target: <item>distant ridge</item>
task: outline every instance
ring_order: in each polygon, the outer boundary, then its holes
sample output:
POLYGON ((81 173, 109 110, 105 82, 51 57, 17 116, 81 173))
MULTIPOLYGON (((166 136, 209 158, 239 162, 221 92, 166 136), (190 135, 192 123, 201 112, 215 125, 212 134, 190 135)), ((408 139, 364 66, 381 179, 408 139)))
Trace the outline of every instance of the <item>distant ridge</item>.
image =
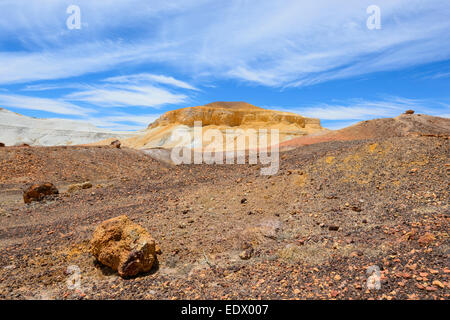
POLYGON ((206 104, 205 107, 215 108, 232 109, 244 109, 265 110, 263 109, 255 106, 246 102, 241 102, 243 101, 237 102, 233 102, 217 101, 219 102, 214 102, 206 104))
POLYGON ((87 144, 110 138, 128 138, 134 136, 134 133, 120 132, 116 132, 105 129, 99 128, 91 124, 82 121, 63 119, 40 119, 22 115, 0 107, 0 142, 8 146, 12 146, 25 143, 34 146, 49 146, 68 145, 87 144))
POLYGON ((280 144, 281 147, 293 147, 331 141, 338 141, 359 140, 379 138, 385 138, 416 135, 427 135, 450 136, 450 119, 421 114, 403 114, 394 118, 386 118, 362 121, 351 126, 338 130, 325 133, 321 135, 305 137, 298 137, 280 144))

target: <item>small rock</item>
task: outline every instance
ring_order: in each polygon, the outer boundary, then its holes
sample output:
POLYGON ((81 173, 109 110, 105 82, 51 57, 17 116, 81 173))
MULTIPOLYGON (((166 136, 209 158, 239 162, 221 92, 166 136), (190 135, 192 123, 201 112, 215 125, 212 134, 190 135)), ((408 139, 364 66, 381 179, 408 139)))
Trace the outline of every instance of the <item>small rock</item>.
POLYGON ((92 188, 92 183, 90 182, 85 182, 83 183, 77 184, 73 184, 69 186, 67 192, 70 193, 84 189, 88 189, 92 188))
POLYGON ((119 149, 121 148, 121 142, 118 140, 113 140, 115 141, 111 142, 111 146, 112 146, 119 149))
POLYGON ((247 199, 246 198, 242 198, 241 200, 241 204, 246 204, 247 203, 247 199))
POLYGON ((239 256, 242 260, 246 260, 250 259, 252 255, 254 250, 253 249, 251 246, 250 248, 248 248, 241 252, 239 256))
POLYGON ((0 142, 0 147, 5 147, 5 144, 0 142))
POLYGON ((413 110, 407 110, 406 109, 405 114, 411 115, 415 113, 415 111, 413 110))
POLYGON ((432 283, 433 286, 436 286, 441 288, 441 289, 445 288, 444 284, 438 280, 434 280, 432 283))
POLYGON ((430 244, 432 242, 436 240, 435 236, 433 234, 426 232, 428 233, 426 233, 418 239, 418 243, 421 245, 425 246, 430 244))
POLYGON ((36 184, 31 186, 27 189, 24 191, 23 196, 24 202, 28 204, 32 202, 33 201, 41 201, 47 196, 59 194, 59 192, 57 188, 51 183, 44 183, 42 184, 36 184))
POLYGON ((339 230, 339 226, 331 225, 330 227, 329 225, 329 230, 332 231, 338 231, 339 230))

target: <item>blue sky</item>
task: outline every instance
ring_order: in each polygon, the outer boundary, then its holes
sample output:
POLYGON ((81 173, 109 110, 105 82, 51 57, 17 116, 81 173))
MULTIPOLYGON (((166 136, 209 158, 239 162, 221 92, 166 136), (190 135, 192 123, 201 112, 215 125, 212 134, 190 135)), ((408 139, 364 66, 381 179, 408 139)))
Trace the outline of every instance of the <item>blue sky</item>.
POLYGON ((446 0, 340 0, 292 1, 282 0, 181 0, 159 1, 115 0, 0 0, 0 106, 22 114, 37 117, 77 119, 115 130, 132 130, 144 128, 165 111, 183 107, 199 105, 214 101, 244 101, 263 107, 294 112, 305 116, 321 118, 325 127, 338 128, 366 119, 395 116, 410 108, 422 113, 450 117, 450 2, 446 0), (368 29, 366 22, 370 15, 366 10, 371 5, 378 5, 381 13, 381 29, 368 29), (68 29, 66 22, 70 15, 66 11, 71 4, 80 7, 81 29, 68 29))

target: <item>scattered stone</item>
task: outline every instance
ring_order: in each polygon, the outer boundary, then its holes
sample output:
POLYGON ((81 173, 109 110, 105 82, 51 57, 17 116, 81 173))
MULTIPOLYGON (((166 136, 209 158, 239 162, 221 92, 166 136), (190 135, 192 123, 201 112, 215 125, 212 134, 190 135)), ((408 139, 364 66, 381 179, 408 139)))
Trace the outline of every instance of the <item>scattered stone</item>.
POLYGON ((112 146, 119 149, 121 148, 121 142, 118 140, 113 140, 115 141, 111 142, 111 146, 112 146))
POLYGON ((90 182, 83 182, 85 183, 75 184, 69 185, 67 192, 69 193, 73 193, 73 192, 85 189, 89 189, 92 188, 92 183, 90 182))
POLYGON ((411 115, 415 113, 415 111, 413 110, 407 110, 406 109, 405 114, 411 115))
POLYGON ((0 142, 0 147, 5 147, 5 144, 0 142))
POLYGON ((247 199, 246 198, 242 198, 241 200, 241 204, 246 204, 247 203, 247 199))
POLYGON ((339 294, 339 292, 335 290, 331 290, 331 293, 330 294, 332 298, 336 298, 339 294))
POLYGON ((127 216, 123 215, 118 217, 104 221, 95 230, 91 242, 91 252, 98 261, 118 272, 121 277, 127 277, 134 276, 142 272, 148 272, 152 267, 156 259, 156 249, 155 241, 146 230, 137 224, 133 223, 127 216))
POLYGON ((251 258, 253 254, 254 250, 252 247, 250 247, 246 249, 240 253, 239 257, 243 260, 247 260, 251 258))
POLYGON ((435 237, 433 234, 426 232, 428 233, 426 233, 418 239, 418 243, 423 246, 427 246, 428 245, 437 239, 435 237))
POLYGON ((438 280, 434 280, 432 283, 433 286, 436 286, 441 288, 441 289, 445 288, 444 284, 438 280))
POLYGON ((30 147, 30 145, 26 143, 21 143, 23 144, 19 144, 18 147, 30 147))
POLYGON ((36 184, 31 186, 27 189, 24 191, 23 196, 24 202, 28 204, 32 202, 33 201, 41 201, 47 196, 59 194, 59 192, 57 188, 51 183, 44 183, 42 184, 36 184))
POLYGON ((332 231, 338 231, 339 230, 339 226, 331 225, 330 227, 329 225, 329 230, 332 231))

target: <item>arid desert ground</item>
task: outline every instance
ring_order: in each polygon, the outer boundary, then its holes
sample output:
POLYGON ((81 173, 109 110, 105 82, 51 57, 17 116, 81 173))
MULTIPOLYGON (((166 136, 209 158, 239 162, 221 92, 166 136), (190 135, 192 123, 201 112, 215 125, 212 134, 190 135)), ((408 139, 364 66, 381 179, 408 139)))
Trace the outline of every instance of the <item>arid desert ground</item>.
POLYGON ((260 165, 171 165, 157 161, 141 151, 124 146, 96 145, 47 147, 33 146, 10 146, 0 148, 0 299, 408 299, 448 299, 450 286, 449 251, 449 149, 450 119, 406 114, 393 119, 370 120, 342 130, 329 132, 317 137, 300 137, 281 143, 280 170, 273 176, 260 176, 260 165), (126 278, 97 262, 90 252, 90 242, 95 228, 104 221, 124 214, 148 231, 159 247, 157 261, 149 272, 126 278), (41 201, 24 204, 23 192, 32 183, 52 182, 60 192, 41 201), (372 271, 379 272, 380 288, 368 290, 367 281, 372 271), (79 271, 78 287, 71 286, 75 270, 79 271), (84 190, 71 185, 90 182, 84 190))

